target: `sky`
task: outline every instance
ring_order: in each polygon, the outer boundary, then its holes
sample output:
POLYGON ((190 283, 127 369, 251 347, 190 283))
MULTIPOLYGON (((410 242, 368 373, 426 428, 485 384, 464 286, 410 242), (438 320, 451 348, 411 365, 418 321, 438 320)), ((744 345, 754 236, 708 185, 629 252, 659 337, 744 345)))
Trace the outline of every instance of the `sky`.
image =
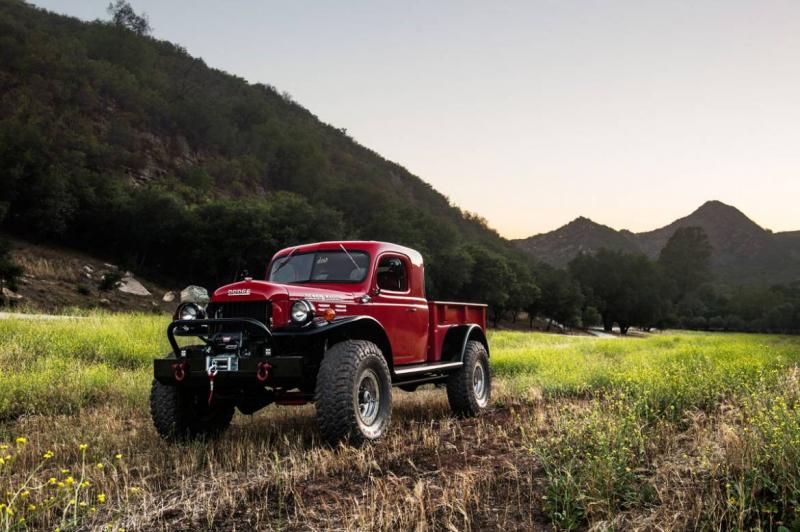
MULTIPOLYGON (((424 179, 462 208, 480 214, 505 237, 515 238, 552 230, 581 215, 613 227, 641 231, 663 226, 713 198, 736 206, 761 225, 775 231, 800 229, 800 1, 681 0, 659 1, 638 0, 398 1, 130 0, 135 10, 147 13, 155 37, 176 42, 209 65, 286 92, 323 121, 348 131, 356 140, 424 179)), ((108 0, 32 0, 35 5, 88 20, 105 19, 108 0)))

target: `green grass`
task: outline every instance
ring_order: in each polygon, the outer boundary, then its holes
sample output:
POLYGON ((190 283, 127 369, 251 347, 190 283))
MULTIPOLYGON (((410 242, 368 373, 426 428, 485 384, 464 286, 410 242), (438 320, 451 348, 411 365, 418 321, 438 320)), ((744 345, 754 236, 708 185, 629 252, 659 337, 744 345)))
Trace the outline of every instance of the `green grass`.
POLYGON ((154 357, 163 355, 169 349, 165 334, 168 318, 163 316, 95 314, 83 318, 56 320, 39 320, 17 319, 0 320, 0 419, 7 419, 26 414, 72 413, 83 407, 110 400, 140 402, 146 395, 151 378, 150 369, 154 357))

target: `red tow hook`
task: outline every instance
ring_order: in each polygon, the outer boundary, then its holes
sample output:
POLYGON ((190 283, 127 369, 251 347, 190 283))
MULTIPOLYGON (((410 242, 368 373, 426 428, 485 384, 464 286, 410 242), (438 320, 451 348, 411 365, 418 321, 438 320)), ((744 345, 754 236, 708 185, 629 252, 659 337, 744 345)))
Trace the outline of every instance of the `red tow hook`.
POLYGON ((257 372, 256 376, 259 381, 262 382, 266 381, 269 377, 269 371, 272 367, 269 363, 265 362, 260 362, 258 365, 257 372))
POLYGON ((185 379, 187 371, 187 362, 182 362, 180 363, 175 363, 171 365, 172 370, 173 368, 174 376, 175 380, 179 382, 183 381, 185 379))

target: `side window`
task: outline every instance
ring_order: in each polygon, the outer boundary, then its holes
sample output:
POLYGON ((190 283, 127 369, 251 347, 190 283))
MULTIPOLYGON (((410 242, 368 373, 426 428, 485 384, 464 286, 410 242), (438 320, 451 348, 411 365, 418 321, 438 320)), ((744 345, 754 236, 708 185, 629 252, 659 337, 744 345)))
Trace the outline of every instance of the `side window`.
POLYGON ((408 290, 408 278, 405 264, 400 258, 389 256, 380 259, 377 270, 377 281, 378 287, 382 290, 397 292, 404 292, 408 290))

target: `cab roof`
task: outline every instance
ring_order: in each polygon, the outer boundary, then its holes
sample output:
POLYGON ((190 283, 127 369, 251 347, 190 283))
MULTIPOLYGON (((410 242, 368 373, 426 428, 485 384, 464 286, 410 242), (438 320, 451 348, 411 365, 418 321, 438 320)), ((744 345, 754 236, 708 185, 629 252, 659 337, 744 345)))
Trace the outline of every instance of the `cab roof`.
POLYGON ((378 255, 387 252, 393 252, 405 255, 409 258, 414 265, 421 266, 424 261, 420 253, 413 249, 396 244, 377 241, 364 241, 354 240, 352 241, 332 241, 304 244, 285 248, 279 251, 273 256, 272 260, 287 254, 293 250, 296 253, 307 253, 319 251, 334 250, 339 250, 343 245, 348 251, 359 250, 368 253, 372 259, 378 255))

